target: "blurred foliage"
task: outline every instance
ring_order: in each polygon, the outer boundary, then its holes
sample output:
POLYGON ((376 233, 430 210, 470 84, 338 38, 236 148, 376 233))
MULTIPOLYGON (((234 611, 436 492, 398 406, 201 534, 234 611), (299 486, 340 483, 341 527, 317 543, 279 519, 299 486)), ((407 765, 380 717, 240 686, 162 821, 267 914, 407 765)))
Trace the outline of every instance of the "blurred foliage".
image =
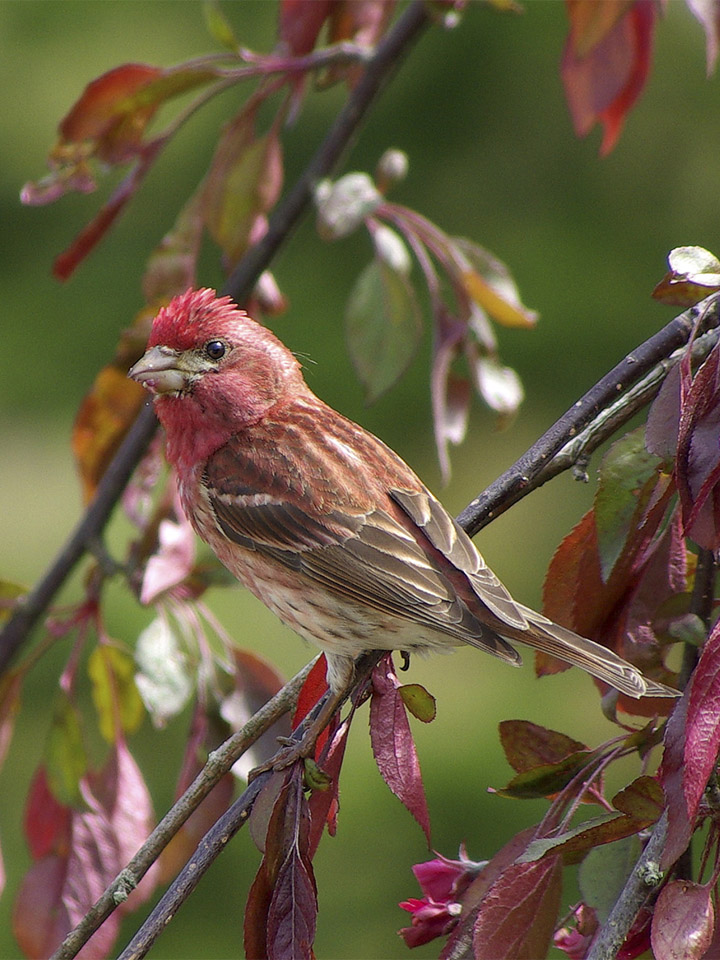
MULTIPOLYGON (((386 147, 397 146, 410 155, 410 175, 392 198, 418 210, 450 232, 483 243, 510 265, 525 301, 542 314, 536 331, 500 331, 502 354, 523 375, 528 400, 511 432, 493 434, 491 415, 475 412, 466 444, 453 454, 454 478, 443 499, 456 512, 619 358, 669 319, 674 311, 649 299, 670 248, 687 243, 718 249, 715 203, 720 156, 720 127, 710 122, 720 104, 718 78, 705 78, 704 36, 684 4, 669 4, 659 28, 651 78, 612 155, 598 159, 599 132, 575 141, 560 82, 559 65, 567 25, 563 4, 529 2, 519 17, 472 3, 455 32, 433 31, 424 39, 375 109, 345 168, 371 170, 386 147)), ((82 510, 68 443, 70 420, 99 367, 110 359, 119 333, 142 303, 139 282, 145 260, 206 166, 228 104, 214 103, 182 132, 109 237, 65 287, 50 279, 51 262, 93 211, 97 199, 72 197, 48 208, 22 209, 17 198, 22 182, 40 176, 59 119, 91 78, 126 59, 166 65, 210 49, 199 3, 46 2, 0 3, 0 79, 4 93, 0 182, 0 282, 3 293, 3 348, 0 354, 2 575, 32 583, 82 510)), ((437 849, 452 857, 463 839, 472 858, 485 858, 534 815, 528 805, 486 795, 509 778, 497 738, 497 721, 517 716, 571 732, 591 745, 607 736, 607 723, 586 708, 590 681, 576 671, 542 681, 469 651, 414 664, 410 676, 438 697, 438 719, 417 731, 437 849)), ((324 840, 316 861, 321 910, 316 953, 337 958, 408 955, 392 932, 407 921, 395 903, 417 893, 410 865, 427 857, 422 833, 376 776, 360 723, 348 749, 338 838, 324 840)), ((307 222, 284 249, 274 267, 292 306, 273 328, 305 358, 310 385, 325 399, 384 438, 437 487, 427 384, 427 341, 404 382, 368 409, 344 348, 341 317, 359 265, 370 259, 367 237, 327 246, 307 222)), ((480 546, 516 595, 538 604, 543 573, 555 546, 590 502, 591 493, 565 476, 517 507, 482 536, 480 546)), ((240 835, 151 953, 152 957, 237 955, 240 947, 242 904, 259 859, 247 836, 240 835)), ((21 802, 47 730, 54 679, 68 651, 60 648, 45 657, 27 689, 17 732, 4 771, 0 828, 11 879, 0 907, 0 957, 16 955, 9 924, 14 885, 28 861, 20 831, 21 802)), ((252 600, 229 589, 208 598, 231 633, 271 655, 288 672, 300 667, 310 652, 252 600)), ((146 729, 132 743, 139 762, 152 765, 156 810, 161 814, 171 801, 184 728, 180 721, 160 736, 146 729)), ((287 183, 299 173, 321 137, 341 97, 332 90, 311 99, 288 141, 287 183)), ((226 5, 242 43, 262 50, 273 34, 275 6, 263 0, 226 5)), ((109 628, 128 641, 147 623, 147 615, 118 592, 112 601, 109 628)), ((219 268, 208 256, 203 284, 221 284, 219 268)), ((436 956, 437 944, 414 951, 417 958, 436 956)))

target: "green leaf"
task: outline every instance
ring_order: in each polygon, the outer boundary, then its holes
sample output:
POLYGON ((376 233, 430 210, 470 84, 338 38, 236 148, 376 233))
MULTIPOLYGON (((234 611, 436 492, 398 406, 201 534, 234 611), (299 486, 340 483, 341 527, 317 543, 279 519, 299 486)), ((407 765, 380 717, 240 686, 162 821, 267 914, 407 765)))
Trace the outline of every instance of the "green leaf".
POLYGON ((509 798, 524 799, 536 799, 553 795, 561 790, 582 770, 597 757, 597 751, 583 750, 571 754, 556 763, 541 764, 518 774, 502 789, 495 791, 497 795, 509 798))
POLYGON ((588 853, 579 869, 579 884, 583 900, 597 911, 601 923, 607 919, 627 880, 640 853, 640 841, 636 834, 611 843, 597 846, 588 853))
POLYGON ((436 699, 420 684, 413 683, 401 685, 398 690, 405 706, 413 716, 422 722, 427 723, 432 722, 436 716, 436 699))
POLYGON ((211 37, 221 46, 234 52, 238 50, 239 44, 232 27, 223 12, 217 0, 207 0, 203 5, 203 11, 208 31, 211 37))
POLYGON ((600 560, 603 579, 607 582, 615 564, 622 553, 628 538, 635 529, 633 519, 643 498, 647 493, 644 489, 649 480, 655 477, 659 461, 657 457, 646 450, 644 442, 644 428, 640 428, 625 435, 613 444, 602 461, 599 473, 599 483, 594 506, 600 560))
POLYGON ((92 696, 99 720, 99 728, 102 736, 109 743, 115 743, 117 736, 117 723, 126 734, 138 730, 146 711, 134 680, 135 666, 131 657, 118 648, 104 644, 96 647, 89 657, 88 671, 92 686, 92 696))
POLYGON ((282 150, 277 133, 273 130, 258 138, 255 133, 255 116, 253 111, 243 110, 225 130, 216 150, 203 195, 205 220, 208 231, 221 248, 228 262, 233 265, 241 257, 248 247, 252 230, 259 215, 267 212, 277 200, 283 179, 282 150))
POLYGON ((56 703, 53 717, 45 749, 45 761, 48 783, 54 795, 59 802, 67 806, 80 807, 83 803, 79 788, 79 782, 87 768, 87 758, 83 742, 79 716, 77 709, 63 694, 56 703))
POLYGON ((4 580, 0 580, 0 624, 9 618, 15 601, 26 593, 28 589, 14 582, 4 580))
POLYGON ((374 401, 394 384, 408 367, 417 348, 422 329, 419 309, 411 283, 404 274, 393 269, 386 263, 375 260, 362 271, 351 292, 346 311, 346 332, 348 348, 352 361, 365 388, 368 402, 374 401))
POLYGON ((575 827, 555 836, 540 838, 532 841, 516 862, 520 863, 537 861, 549 852, 567 854, 578 854, 606 842, 617 839, 617 827, 623 829, 622 835, 626 835, 629 819, 621 814, 604 814, 579 824, 575 827))

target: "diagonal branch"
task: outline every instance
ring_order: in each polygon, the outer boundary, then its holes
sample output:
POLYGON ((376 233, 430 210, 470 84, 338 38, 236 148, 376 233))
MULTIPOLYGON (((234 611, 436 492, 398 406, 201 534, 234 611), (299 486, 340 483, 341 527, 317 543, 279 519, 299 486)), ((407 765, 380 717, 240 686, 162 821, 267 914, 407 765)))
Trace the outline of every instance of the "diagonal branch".
MULTIPOLYGON (((698 333, 715 328, 720 324, 720 296, 714 295, 676 317, 656 334, 637 347, 610 371, 548 429, 542 437, 500 477, 468 505, 456 519, 472 537, 488 523, 556 474, 551 468, 553 458, 609 408, 621 403, 628 390, 660 365, 663 378, 667 370, 667 362, 673 353, 687 344, 699 323, 698 333)), ((614 429, 625 421, 620 418, 614 421, 614 429)), ((633 408, 625 419, 634 413, 633 408)))
MULTIPOLYGON (((226 283, 222 291, 241 303, 247 299, 259 277, 312 203, 313 189, 319 179, 330 174, 350 144, 369 108, 392 76, 404 56, 432 22, 424 0, 414 0, 379 44, 360 81, 350 95, 309 165, 272 215, 267 233, 244 257, 226 283)), ((157 427, 157 422, 151 409, 145 406, 141 411, 102 479, 94 500, 43 577, 17 608, 0 633, 0 676, 4 672, 69 575, 88 549, 88 545, 101 534, 132 473, 157 427)))

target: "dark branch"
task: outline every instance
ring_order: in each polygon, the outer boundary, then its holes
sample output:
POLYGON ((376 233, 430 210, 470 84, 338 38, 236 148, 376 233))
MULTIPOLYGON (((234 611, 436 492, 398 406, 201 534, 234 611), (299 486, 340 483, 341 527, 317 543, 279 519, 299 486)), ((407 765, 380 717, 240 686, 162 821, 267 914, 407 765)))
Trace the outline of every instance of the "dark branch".
MULTIPOLYGON (((248 252, 224 286, 222 291, 241 303, 246 300, 262 271, 267 268, 280 246, 289 236, 312 202, 313 190, 318 180, 331 172, 350 143, 371 104, 391 77, 404 56, 431 21, 423 0, 415 0, 381 42, 356 86, 306 170, 275 210, 265 237, 248 252)), ((32 629, 50 605, 55 595, 86 551, 89 544, 101 534, 122 492, 157 426, 153 411, 148 407, 142 410, 103 477, 93 502, 44 576, 16 610, 0 633, 0 676, 4 672, 32 629)))
POLYGON ((551 477, 546 471, 553 458, 563 447, 583 430, 604 410, 657 365, 668 359, 674 351, 686 344, 699 317, 702 331, 718 326, 720 320, 718 297, 714 295, 699 305, 677 316, 660 331, 631 352, 581 398, 512 466, 464 509, 457 520, 472 536, 495 518, 551 477))
MULTIPOLYGON (((195 852, 177 876, 156 906, 119 956, 117 960, 141 960, 196 887, 200 879, 226 847, 228 842, 249 819, 257 795, 275 771, 267 770, 257 776, 223 816, 213 825, 200 842, 195 852)), ((361 656, 356 663, 354 678, 348 686, 346 696, 365 682, 384 653, 380 650, 361 656)), ((294 740, 301 741, 306 726, 322 706, 322 700, 312 713, 293 735, 294 740)))
POLYGON ((151 406, 147 405, 142 408, 105 473, 93 500, 77 526, 34 589, 22 600, 0 634, 0 676, 4 672, 33 627, 51 603, 55 595, 87 550, 89 544, 101 534, 115 505, 119 499, 156 429, 157 422, 151 406))

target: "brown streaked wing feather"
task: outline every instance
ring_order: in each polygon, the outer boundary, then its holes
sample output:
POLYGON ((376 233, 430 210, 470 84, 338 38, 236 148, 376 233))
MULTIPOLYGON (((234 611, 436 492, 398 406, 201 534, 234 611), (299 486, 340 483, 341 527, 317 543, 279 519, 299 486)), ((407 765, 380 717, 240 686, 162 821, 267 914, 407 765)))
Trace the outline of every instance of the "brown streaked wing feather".
POLYGON ((466 575, 470 586, 477 597, 492 613, 507 625, 520 630, 528 629, 528 623, 522 608, 512 597, 503 584, 486 564, 482 556, 467 535, 429 491, 424 488, 417 492, 394 490, 390 491, 391 496, 425 533, 430 541, 455 567, 466 575))

